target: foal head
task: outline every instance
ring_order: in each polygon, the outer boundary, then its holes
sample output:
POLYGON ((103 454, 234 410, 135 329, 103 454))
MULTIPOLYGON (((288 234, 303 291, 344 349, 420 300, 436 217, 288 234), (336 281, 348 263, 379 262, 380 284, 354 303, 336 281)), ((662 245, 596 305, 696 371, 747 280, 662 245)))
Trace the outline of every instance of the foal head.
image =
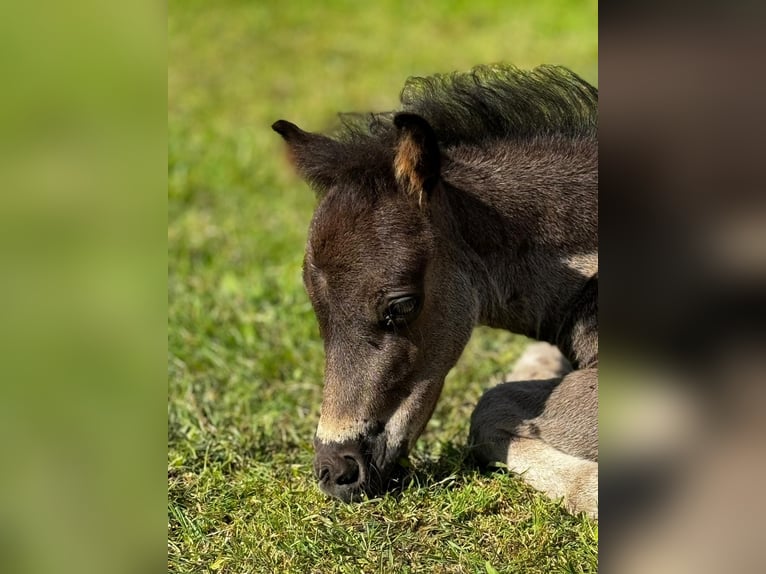
POLYGON ((321 415, 315 438, 315 472, 323 491, 347 501, 384 490, 431 416, 446 375, 464 348, 477 318, 478 306, 466 269, 448 238, 450 226, 440 174, 440 154, 435 133, 422 117, 404 112, 394 117, 388 139, 355 138, 339 141, 303 131, 289 122, 279 121, 272 127, 287 141, 289 154, 299 174, 316 188, 320 200, 311 224, 305 254, 303 279, 318 321, 325 348, 326 364, 321 415))

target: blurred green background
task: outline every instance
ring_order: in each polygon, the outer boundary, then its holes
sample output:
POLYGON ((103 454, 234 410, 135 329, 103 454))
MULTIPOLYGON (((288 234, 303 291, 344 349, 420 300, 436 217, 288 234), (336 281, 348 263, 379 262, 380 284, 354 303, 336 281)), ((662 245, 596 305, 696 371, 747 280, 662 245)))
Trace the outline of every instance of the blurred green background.
POLYGON ((480 474, 463 460, 470 413, 482 391, 506 374, 527 341, 506 333, 479 329, 448 380, 436 413, 412 455, 416 484, 402 495, 350 507, 320 496, 311 475, 312 439, 320 404, 323 355, 314 317, 300 279, 304 240, 314 204, 313 193, 290 172, 280 138, 269 129, 272 122, 283 117, 313 132, 333 127, 337 112, 390 110, 397 106, 399 92, 407 76, 468 69, 480 63, 507 62, 526 68, 545 63, 566 65, 595 84, 597 80, 597 5, 595 1, 484 2, 470 1, 360 3, 340 0, 329 2, 281 1, 170 2, 168 8, 168 385, 168 562, 170 571, 356 572, 595 571, 597 527, 583 518, 571 517, 509 476, 480 474))
POLYGON ((166 152, 166 41, 164 9, 156 2, 117 3, 80 0, 65 3, 47 1, 5 3, 0 21, 0 64, 4 73, 0 100, 0 436, 0 572, 113 573, 145 571, 150 564, 163 564, 164 437, 166 426, 166 152))

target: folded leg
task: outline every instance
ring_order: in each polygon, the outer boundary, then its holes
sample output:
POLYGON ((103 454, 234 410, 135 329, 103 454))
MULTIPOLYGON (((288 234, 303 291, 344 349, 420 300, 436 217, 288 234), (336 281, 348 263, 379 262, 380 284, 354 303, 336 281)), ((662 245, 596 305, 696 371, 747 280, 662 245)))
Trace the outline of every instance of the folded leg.
MULTIPOLYGON (((520 474, 527 483, 554 499, 562 498, 569 509, 575 512, 584 512, 597 518, 598 496, 598 385, 596 368, 570 372, 562 377, 540 380, 505 383, 492 388, 483 395, 472 416, 470 442, 477 461, 484 463, 501 462, 506 464, 511 472, 520 474)), ((531 363, 523 358, 519 363, 520 368, 531 363)), ((537 375, 552 374, 538 368, 537 375)), ((513 378, 517 378, 519 371, 514 371, 513 378)))

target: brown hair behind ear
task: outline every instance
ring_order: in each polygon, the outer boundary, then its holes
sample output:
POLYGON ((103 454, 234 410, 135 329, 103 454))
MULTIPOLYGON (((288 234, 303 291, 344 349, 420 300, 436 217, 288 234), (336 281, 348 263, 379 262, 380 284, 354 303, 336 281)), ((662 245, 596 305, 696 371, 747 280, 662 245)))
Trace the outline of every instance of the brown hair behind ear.
POLYGON ((435 186, 440 175, 441 156, 436 135, 427 121, 417 114, 404 112, 394 115, 394 124, 398 130, 394 163, 394 171, 398 184, 407 192, 417 197, 420 205, 424 193, 428 194, 435 186))

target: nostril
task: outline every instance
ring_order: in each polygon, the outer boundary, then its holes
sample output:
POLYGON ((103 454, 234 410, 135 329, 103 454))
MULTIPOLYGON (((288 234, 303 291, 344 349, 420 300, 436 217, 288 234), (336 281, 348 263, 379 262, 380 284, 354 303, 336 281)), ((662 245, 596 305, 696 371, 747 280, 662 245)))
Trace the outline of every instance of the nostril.
POLYGON ((324 483, 328 481, 330 475, 330 471, 329 467, 325 466, 323 467, 322 467, 318 475, 318 478, 319 482, 324 483))
POLYGON ((343 471, 335 480, 336 484, 341 485, 345 485, 357 483, 359 479, 359 466, 356 460, 350 456, 344 456, 344 465, 345 467, 343 471))

